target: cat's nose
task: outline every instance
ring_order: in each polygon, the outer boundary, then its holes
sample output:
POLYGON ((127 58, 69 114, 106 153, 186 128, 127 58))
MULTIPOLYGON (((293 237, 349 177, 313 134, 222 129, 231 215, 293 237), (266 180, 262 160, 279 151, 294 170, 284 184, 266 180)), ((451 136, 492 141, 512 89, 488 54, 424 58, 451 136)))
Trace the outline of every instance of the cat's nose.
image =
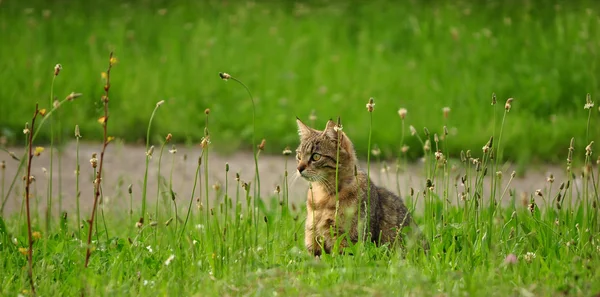
POLYGON ((297 168, 297 169, 299 172, 300 173, 301 173, 306 169, 307 165, 303 163, 301 163, 297 168))

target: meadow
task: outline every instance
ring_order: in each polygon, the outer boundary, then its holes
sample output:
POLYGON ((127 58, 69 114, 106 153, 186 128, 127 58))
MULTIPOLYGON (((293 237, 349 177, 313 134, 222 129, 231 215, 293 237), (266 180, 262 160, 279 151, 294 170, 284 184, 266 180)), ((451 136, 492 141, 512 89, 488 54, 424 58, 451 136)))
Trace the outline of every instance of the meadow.
MULTIPOLYGON (((111 53, 101 99, 105 115, 92 122, 103 132, 99 154, 94 154, 87 165, 77 157, 76 174, 85 165, 93 167, 92 184, 76 182, 77 191, 93 192, 92 212, 81 213, 79 206, 81 197, 77 197, 77 210, 56 215, 52 212, 32 212, 38 199, 30 189, 37 178, 30 173, 38 156, 54 152, 34 143, 40 130, 56 126, 58 110, 69 104, 77 104, 77 94, 73 94, 48 110, 40 110, 36 104, 31 122, 23 132, 27 139, 25 153, 9 164, 23 168, 11 181, 5 177, 6 162, 2 163, 2 196, 7 200, 18 176, 23 176, 24 195, 21 211, 0 218, 0 234, 2 295, 121 296, 247 296, 365 295, 370 296, 434 296, 459 295, 588 296, 600 292, 600 280, 596 269, 600 263, 598 200, 599 169, 594 158, 593 140, 585 147, 576 146, 571 138, 565 166, 567 179, 560 181, 548 175, 547 186, 520 197, 510 188, 516 172, 504 172, 503 165, 496 156, 502 152, 504 131, 512 122, 513 100, 491 102, 491 113, 501 115, 493 118, 490 139, 477 151, 462 151, 457 162, 447 158, 446 143, 452 140, 449 134, 431 134, 408 125, 405 132, 422 143, 423 169, 427 177, 418 188, 404 189, 404 196, 431 248, 426 251, 408 237, 403 244, 377 246, 368 242, 353 243, 343 254, 327 254, 315 259, 303 247, 304 204, 290 203, 288 187, 293 165, 281 172, 282 183, 271 196, 261 196, 259 162, 265 144, 252 137, 255 175, 248 178, 229 171, 229 164, 211 164, 222 167, 225 180, 235 179, 235 187, 215 188, 209 184, 208 173, 212 133, 219 133, 209 126, 210 110, 205 111, 205 123, 199 159, 189 161, 197 166, 192 193, 174 193, 167 162, 161 163, 166 146, 173 140, 169 133, 159 144, 148 142, 140 208, 105 210, 102 200, 104 188, 114 186, 103 184, 105 149, 115 140, 110 134, 110 91, 114 83, 112 69, 120 66, 111 53), (148 169, 155 168, 163 181, 157 189, 147 188, 148 169), (576 154, 583 155, 583 162, 576 161, 576 154), (424 206, 417 211, 418 201, 424 206)), ((162 116, 161 100, 149 117, 148 135, 154 118, 162 116)), ((220 77, 243 89, 244 83, 222 72, 220 77)), ((46 192, 38 193, 51 205, 52 182, 46 192)), ((398 170, 404 169, 409 159, 404 155, 398 158, 398 170)), ((591 115, 593 102, 588 98, 587 109, 591 115)), ((374 110, 365 112, 370 119, 378 111, 374 110)), ((132 186, 129 186, 129 199, 133 200, 132 186)), ((253 104, 254 100, 249 91, 247 100, 253 104)), ((368 125, 369 134, 378 127, 368 125)), ((62 75, 58 66, 55 77, 62 75)))
POLYGON ((0 2, 1 39, 0 54, 5 58, 0 74, 7 83, 0 90, 0 125, 4 143, 0 144, 0 199, 21 199, 21 210, 0 216, 0 296, 278 296, 482 296, 591 296, 600 293, 600 221, 598 217, 600 169, 595 151, 598 141, 594 48, 597 20, 594 1, 571 6, 519 7, 492 2, 482 5, 405 2, 396 6, 381 0, 353 6, 333 2, 281 3, 212 2, 177 4, 141 1, 146 5, 106 3, 100 8, 83 2, 32 2, 32 9, 15 2, 0 2), (309 117, 314 108, 318 123, 339 118, 369 167, 381 157, 395 162, 388 174, 396 178, 418 157, 425 176, 418 187, 399 189, 431 246, 427 252, 407 238, 404 246, 381 246, 360 242, 350 246, 349 253, 311 257, 303 248, 305 205, 292 202, 288 186, 296 168, 292 159, 280 172, 281 183, 270 196, 261 194, 260 158, 298 144, 294 115, 309 117), (65 213, 36 211, 36 202, 57 203, 52 175, 60 161, 48 167, 49 178, 30 174, 42 154, 58 159, 64 142, 97 143, 98 155, 76 157, 74 185, 78 207, 65 213), (133 209, 103 207, 104 190, 118 185, 105 184, 103 165, 112 156, 104 150, 122 140, 138 142, 145 148, 145 172, 130 172, 142 181, 117 199, 142 202, 133 209), (558 162, 564 170, 564 180, 548 175, 545 187, 519 195, 510 184, 517 178, 506 161, 518 161, 526 167, 538 161, 558 162), (195 145, 199 156, 186 161, 196 169, 191 193, 173 192, 173 145, 195 145), (239 149, 251 150, 255 166, 253 173, 240 176, 226 165, 211 162, 214 155, 239 149), (222 179, 235 182, 218 187, 209 182, 209 167, 222 168, 222 179), (159 188, 148 188, 149 172, 157 172, 159 188), (34 192, 36 182, 48 178, 50 187, 34 192), (79 176, 82 166, 93 168, 93 176, 79 176), (364 108, 370 97, 374 97, 374 111, 364 108), (8 166, 19 169, 13 177, 6 174, 8 166), (405 25, 390 25, 402 14, 405 25), (550 25, 538 15, 554 17, 550 25), (22 151, 8 150, 4 146, 21 147, 22 151))

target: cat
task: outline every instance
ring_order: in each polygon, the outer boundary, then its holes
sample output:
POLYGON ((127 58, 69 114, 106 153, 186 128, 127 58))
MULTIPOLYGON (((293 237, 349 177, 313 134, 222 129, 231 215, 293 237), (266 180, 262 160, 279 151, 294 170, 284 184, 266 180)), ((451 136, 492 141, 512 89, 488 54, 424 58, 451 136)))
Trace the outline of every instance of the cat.
POLYGON ((360 231, 362 236, 370 235, 372 241, 378 245, 394 243, 397 239, 401 242, 400 231, 414 222, 402 199, 390 191, 371 182, 366 173, 360 169, 353 144, 339 126, 330 119, 322 132, 309 127, 297 118, 300 143, 296 151, 297 173, 310 183, 307 195, 307 218, 305 224, 305 246, 309 253, 319 257, 324 252, 330 254, 338 240, 340 253, 349 245, 348 240, 354 243, 358 242, 360 231), (336 165, 338 169, 336 183, 336 165), (338 189, 336 198, 336 184, 338 189))

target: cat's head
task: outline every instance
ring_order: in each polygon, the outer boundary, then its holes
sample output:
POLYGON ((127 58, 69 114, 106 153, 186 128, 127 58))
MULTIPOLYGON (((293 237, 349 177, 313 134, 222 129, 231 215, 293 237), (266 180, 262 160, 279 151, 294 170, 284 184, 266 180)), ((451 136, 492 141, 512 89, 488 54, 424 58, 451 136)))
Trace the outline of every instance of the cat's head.
POLYGON ((336 127, 336 123, 330 120, 328 121, 324 130, 320 131, 307 126, 299 119, 297 119, 300 139, 300 144, 296 151, 297 167, 298 173, 304 178, 309 181, 318 182, 330 181, 333 176, 335 179, 336 165, 336 161, 338 157, 338 142, 339 144, 339 153, 338 176, 347 176, 353 174, 356 161, 356 154, 352 143, 345 133, 336 127))

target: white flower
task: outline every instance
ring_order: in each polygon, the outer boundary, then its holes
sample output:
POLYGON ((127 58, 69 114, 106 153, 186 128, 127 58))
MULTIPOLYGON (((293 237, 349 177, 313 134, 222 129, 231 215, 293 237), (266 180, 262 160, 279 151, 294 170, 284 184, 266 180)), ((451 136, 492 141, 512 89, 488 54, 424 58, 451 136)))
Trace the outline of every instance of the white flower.
POLYGON ((524 256, 524 260, 528 263, 530 263, 536 258, 536 254, 532 252, 527 252, 524 256))
POLYGON ((149 245, 145 248, 151 253, 153 253, 153 249, 152 249, 151 245, 149 245))
POLYGON ((175 257, 175 255, 173 254, 171 255, 170 255, 164 263, 166 266, 170 265, 170 264, 173 260, 175 257))

